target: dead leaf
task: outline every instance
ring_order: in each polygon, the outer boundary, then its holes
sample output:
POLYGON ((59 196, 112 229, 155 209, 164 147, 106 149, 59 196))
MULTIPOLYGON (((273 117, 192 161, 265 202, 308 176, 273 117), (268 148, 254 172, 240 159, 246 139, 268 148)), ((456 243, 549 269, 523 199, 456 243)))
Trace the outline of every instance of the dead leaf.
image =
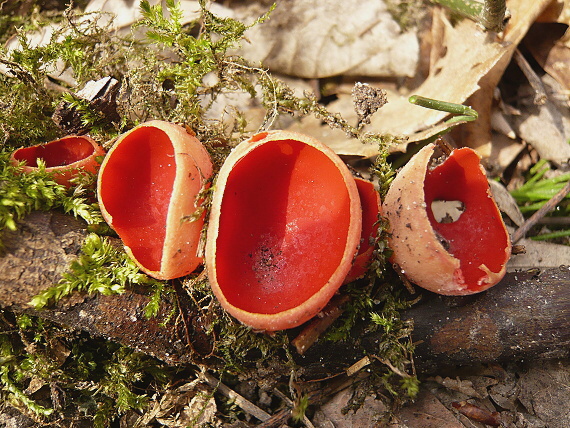
POLYGON ((570 25, 570 0, 556 0, 551 2, 549 6, 544 10, 542 14, 538 17, 537 22, 555 22, 564 23, 570 25))
POLYGON ((570 370, 567 364, 555 362, 545 363, 531 367, 525 372, 520 373, 519 384, 520 392, 518 397, 520 401, 530 413, 536 415, 550 427, 565 427, 570 426, 570 387, 570 370))
POLYGON ((215 422, 215 415, 217 408, 211 390, 206 387, 198 379, 187 383, 168 391, 161 397, 160 401, 155 401, 150 410, 140 418, 141 425, 145 426, 154 421, 158 422, 162 425, 171 428, 175 428, 191 426, 202 426, 215 422))
POLYGON ((559 165, 567 163, 570 158, 570 145, 567 143, 570 138, 570 113, 567 108, 560 108, 551 100, 547 99, 544 105, 531 105, 521 111, 521 115, 512 117, 513 125, 519 137, 534 147, 539 154, 540 158, 552 161, 559 165))
POLYGON ((497 204, 501 212, 503 212, 518 226, 522 225, 525 221, 524 217, 519 208, 518 204, 514 198, 503 185, 493 180, 488 181, 493 198, 497 204))
POLYGON ((354 392, 353 388, 346 388, 338 393, 329 401, 323 405, 317 410, 313 419, 314 424, 321 427, 332 426, 339 428, 374 426, 374 422, 379 420, 389 410, 382 401, 371 396, 367 396, 362 405, 358 410, 344 413, 343 408, 348 405, 351 398, 354 392))
POLYGON ((513 272, 527 269, 542 268, 557 267, 570 264, 570 247, 565 245, 536 241, 529 239, 522 239, 517 243, 525 247, 526 253, 512 256, 507 265, 507 272, 513 272))
MULTIPOLYGON (((403 32, 388 10, 384 2, 377 0, 346 0, 342 1, 296 0, 284 0, 279 2, 267 21, 250 29, 246 34, 251 43, 241 45, 240 53, 254 63, 261 63, 272 71, 305 78, 317 78, 339 75, 378 76, 390 77, 401 76, 414 76, 417 67, 419 52, 419 43, 413 31, 403 32)), ((245 7, 236 10, 236 17, 242 21, 247 16, 258 17, 266 11, 254 3, 246 3, 245 7)))
MULTIPOLYGON (((129 27, 135 22, 143 17, 139 6, 139 2, 104 0, 91 0, 85 8, 85 13, 94 13, 101 14, 101 16, 98 20, 100 26, 105 26, 111 24, 114 29, 129 27)), ((150 0, 149 4, 154 5, 160 2, 160 0, 150 0)))
POLYGON ((436 376, 433 380, 439 384, 447 388, 465 395, 469 397, 482 398, 484 397, 473 388, 473 383, 469 380, 462 380, 459 378, 453 379, 448 377, 444 378, 440 376, 436 376))
POLYGON ((448 409, 426 388, 422 388, 415 402, 404 407, 401 411, 398 416, 399 421, 403 426, 417 428, 439 428, 443 427, 450 428, 464 428, 464 425, 459 422, 454 414, 448 409))
MULTIPOLYGON (((505 66, 519 42, 535 19, 550 2, 550 0, 531 1, 525 0, 514 0, 506 3, 512 15, 502 40, 496 40, 492 34, 486 33, 470 20, 463 20, 453 28, 448 22, 445 29, 445 45, 447 49, 446 55, 437 62, 430 75, 419 88, 415 89, 414 93, 425 97, 439 99, 459 104, 463 103, 480 88, 480 80, 502 60, 501 65, 505 66)), ((376 132, 407 136, 410 142, 418 141, 418 135, 426 139, 426 133, 420 134, 446 117, 447 113, 425 109, 411 104, 407 101, 408 96, 402 96, 396 99, 389 99, 389 103, 372 118, 371 129, 376 132)))
POLYGON ((513 411, 517 410, 518 390, 516 383, 515 373, 509 371, 504 373, 506 373, 505 379, 489 388, 489 395, 493 402, 502 408, 513 411))
POLYGON ((552 24, 546 23, 543 24, 539 23, 532 26, 524 40, 524 44, 541 67, 549 74, 566 90, 570 90, 570 41, 563 39, 568 27, 564 25, 556 23, 552 24))
POLYGON ((485 166, 491 177, 498 177, 511 165, 518 160, 526 145, 505 135, 494 133, 493 136, 493 144, 491 148, 491 154, 490 158, 485 160, 485 166))

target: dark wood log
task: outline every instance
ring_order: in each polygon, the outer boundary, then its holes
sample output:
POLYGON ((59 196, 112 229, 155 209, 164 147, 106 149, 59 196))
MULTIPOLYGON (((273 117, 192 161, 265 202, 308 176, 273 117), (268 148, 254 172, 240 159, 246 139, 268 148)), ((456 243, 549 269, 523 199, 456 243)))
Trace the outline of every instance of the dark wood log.
MULTIPOLYGON (((422 301, 403 315, 415 324, 413 339, 417 345, 415 359, 418 368, 427 373, 444 366, 465 365, 483 362, 560 358, 569 357, 570 350, 570 267, 562 266, 556 269, 536 270, 507 274, 502 282, 483 293, 466 297, 446 297, 424 292, 422 301)), ((197 356, 204 356, 208 351, 203 335, 194 326, 192 313, 186 309, 187 322, 160 326, 174 305, 167 295, 158 317, 146 319, 143 314, 148 298, 143 290, 132 289, 121 295, 109 296, 75 295, 50 308, 35 312, 28 304, 32 297, 59 280, 72 259, 79 253, 82 242, 87 233, 83 222, 57 212, 35 212, 23 221, 16 232, 3 232, 2 239, 5 248, 0 258, 0 307, 17 312, 23 311, 124 344, 173 364, 190 362, 197 356), (192 343, 188 345, 188 335, 192 343)), ((299 363, 308 367, 320 367, 322 372, 337 372, 345 369, 367 353, 374 353, 378 338, 374 333, 355 339, 355 344, 318 343, 297 359, 299 363)))
POLYGON ((554 269, 508 273, 502 282, 484 293, 467 298, 454 298, 434 296, 407 312, 406 316, 415 321, 414 340, 418 342, 417 351, 417 361, 422 367, 465 364, 471 362, 483 362, 566 358, 570 351, 570 266, 561 266, 554 269))
MULTIPOLYGON (((403 314, 404 318, 414 320, 412 339, 416 345, 415 364, 420 372, 429 373, 445 368, 482 363, 567 358, 570 354, 570 266, 560 266, 559 268, 508 273, 500 283, 483 293, 464 297, 447 297, 424 291, 421 302, 403 314)), ((335 362, 339 367, 348 364, 360 355, 351 347, 318 343, 306 353, 303 363, 331 368, 335 362)), ((378 338, 376 334, 369 334, 359 339, 361 350, 374 354, 378 338)))

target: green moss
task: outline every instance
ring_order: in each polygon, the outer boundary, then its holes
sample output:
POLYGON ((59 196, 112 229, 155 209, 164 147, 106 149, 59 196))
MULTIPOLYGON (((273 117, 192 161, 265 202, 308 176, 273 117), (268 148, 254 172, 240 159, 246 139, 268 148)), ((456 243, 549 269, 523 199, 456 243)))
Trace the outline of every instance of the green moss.
POLYGON ((127 286, 136 285, 144 285, 155 286, 155 290, 145 311, 148 316, 156 315, 159 305, 158 300, 164 289, 164 284, 140 272, 138 267, 130 257, 122 250, 112 245, 107 239, 91 232, 86 238, 82 250, 82 254, 71 263, 70 270, 65 273, 58 284, 45 290, 33 298, 30 304, 37 309, 41 309, 50 303, 55 302, 76 292, 84 292, 89 294, 100 293, 104 295, 122 294, 127 286))
POLYGON ((40 162, 38 170, 28 173, 22 173, 22 167, 11 165, 9 161, 10 151, 0 151, 0 233, 3 229, 16 230, 18 221, 34 210, 48 210, 60 208, 67 212, 84 219, 88 223, 93 224, 102 221, 98 208, 93 204, 88 202, 85 188, 81 186, 77 187, 73 192, 69 192, 65 187, 55 182, 45 170, 45 166, 40 162))
POLYGON ((96 427, 106 427, 119 416, 131 410, 141 411, 146 409, 151 394, 166 388, 169 382, 173 382, 175 372, 153 358, 107 341, 89 338, 85 335, 62 331, 61 327, 34 317, 20 316, 15 318, 7 312, 0 312, 0 385, 7 395, 7 399, 17 407, 25 406, 44 422, 59 426, 67 425, 79 416, 76 412, 79 406, 84 418, 91 420, 96 427), (52 389, 51 399, 46 399, 44 394, 38 394, 38 400, 29 396, 34 392, 24 392, 33 382, 41 388, 52 389), (68 399, 60 401, 56 400, 57 391, 68 399))

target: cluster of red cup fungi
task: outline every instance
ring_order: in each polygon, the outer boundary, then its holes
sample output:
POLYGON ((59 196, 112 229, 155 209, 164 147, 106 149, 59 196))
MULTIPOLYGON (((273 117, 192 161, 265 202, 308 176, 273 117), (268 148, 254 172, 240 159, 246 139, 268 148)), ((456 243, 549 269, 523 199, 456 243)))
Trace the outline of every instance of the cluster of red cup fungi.
POLYGON ((212 289, 224 309, 241 322, 258 330, 273 331, 298 326, 318 314, 342 285, 364 277, 373 258, 379 215, 387 216, 390 224, 392 259, 411 281, 427 289, 444 294, 467 294, 481 291, 495 284, 502 278, 510 252, 510 242, 499 212, 491 196, 478 156, 469 149, 456 150, 443 164, 430 169, 433 146, 428 146, 419 152, 397 176, 382 206, 378 193, 371 182, 354 177, 340 157, 324 144, 306 135, 285 131, 270 131, 257 134, 235 146, 212 183, 213 169, 209 154, 197 138, 181 126, 161 121, 150 121, 134 128, 119 137, 100 165, 95 160, 104 153, 89 137, 72 136, 44 145, 17 150, 11 158, 14 163, 26 162, 24 170, 37 167, 36 158, 42 158, 56 180, 68 186, 71 175, 79 170, 98 171, 97 194, 103 217, 122 239, 126 250, 142 271, 158 279, 170 279, 188 275, 204 262, 212 289), (430 204, 436 200, 461 200, 465 209, 457 222, 441 223, 434 218, 430 204), (199 250, 206 218, 203 195, 213 185, 204 253, 199 250))

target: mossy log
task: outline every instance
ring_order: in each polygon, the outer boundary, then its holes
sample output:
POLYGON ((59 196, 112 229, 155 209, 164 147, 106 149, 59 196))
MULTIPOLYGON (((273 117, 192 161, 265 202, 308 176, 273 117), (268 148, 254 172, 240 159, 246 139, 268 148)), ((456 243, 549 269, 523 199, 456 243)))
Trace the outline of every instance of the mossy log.
MULTIPOLYGON (((144 309, 149 300, 146 290, 128 290, 125 294, 111 296, 75 294, 52 307, 37 311, 28 306, 32 297, 58 281, 80 249, 87 232, 83 222, 65 214, 54 211, 33 213, 20 223, 17 231, 4 231, 2 238, 4 248, 0 257, 0 307, 16 312, 26 312, 61 324, 69 328, 84 330, 93 335, 107 338, 154 356, 171 364, 189 363, 210 353, 211 346, 206 335, 200 331, 197 315, 187 309, 181 293, 177 293, 178 302, 173 295, 165 295, 159 316, 148 319, 144 316, 144 309), (182 308, 183 322, 172 322, 166 326, 159 325, 167 318, 175 304, 182 308)), ((425 373, 447 366, 515 360, 562 358, 570 355, 570 267, 563 266, 553 269, 508 273, 500 283, 486 292, 466 297, 446 297, 424 292, 422 300, 403 315, 412 320, 415 326, 412 340, 417 344, 415 359, 417 367, 425 373)), ((297 357, 298 362, 316 372, 331 373, 344 370, 367 353, 374 353, 378 337, 373 333, 355 339, 355 343, 317 343, 302 356, 297 357)))

